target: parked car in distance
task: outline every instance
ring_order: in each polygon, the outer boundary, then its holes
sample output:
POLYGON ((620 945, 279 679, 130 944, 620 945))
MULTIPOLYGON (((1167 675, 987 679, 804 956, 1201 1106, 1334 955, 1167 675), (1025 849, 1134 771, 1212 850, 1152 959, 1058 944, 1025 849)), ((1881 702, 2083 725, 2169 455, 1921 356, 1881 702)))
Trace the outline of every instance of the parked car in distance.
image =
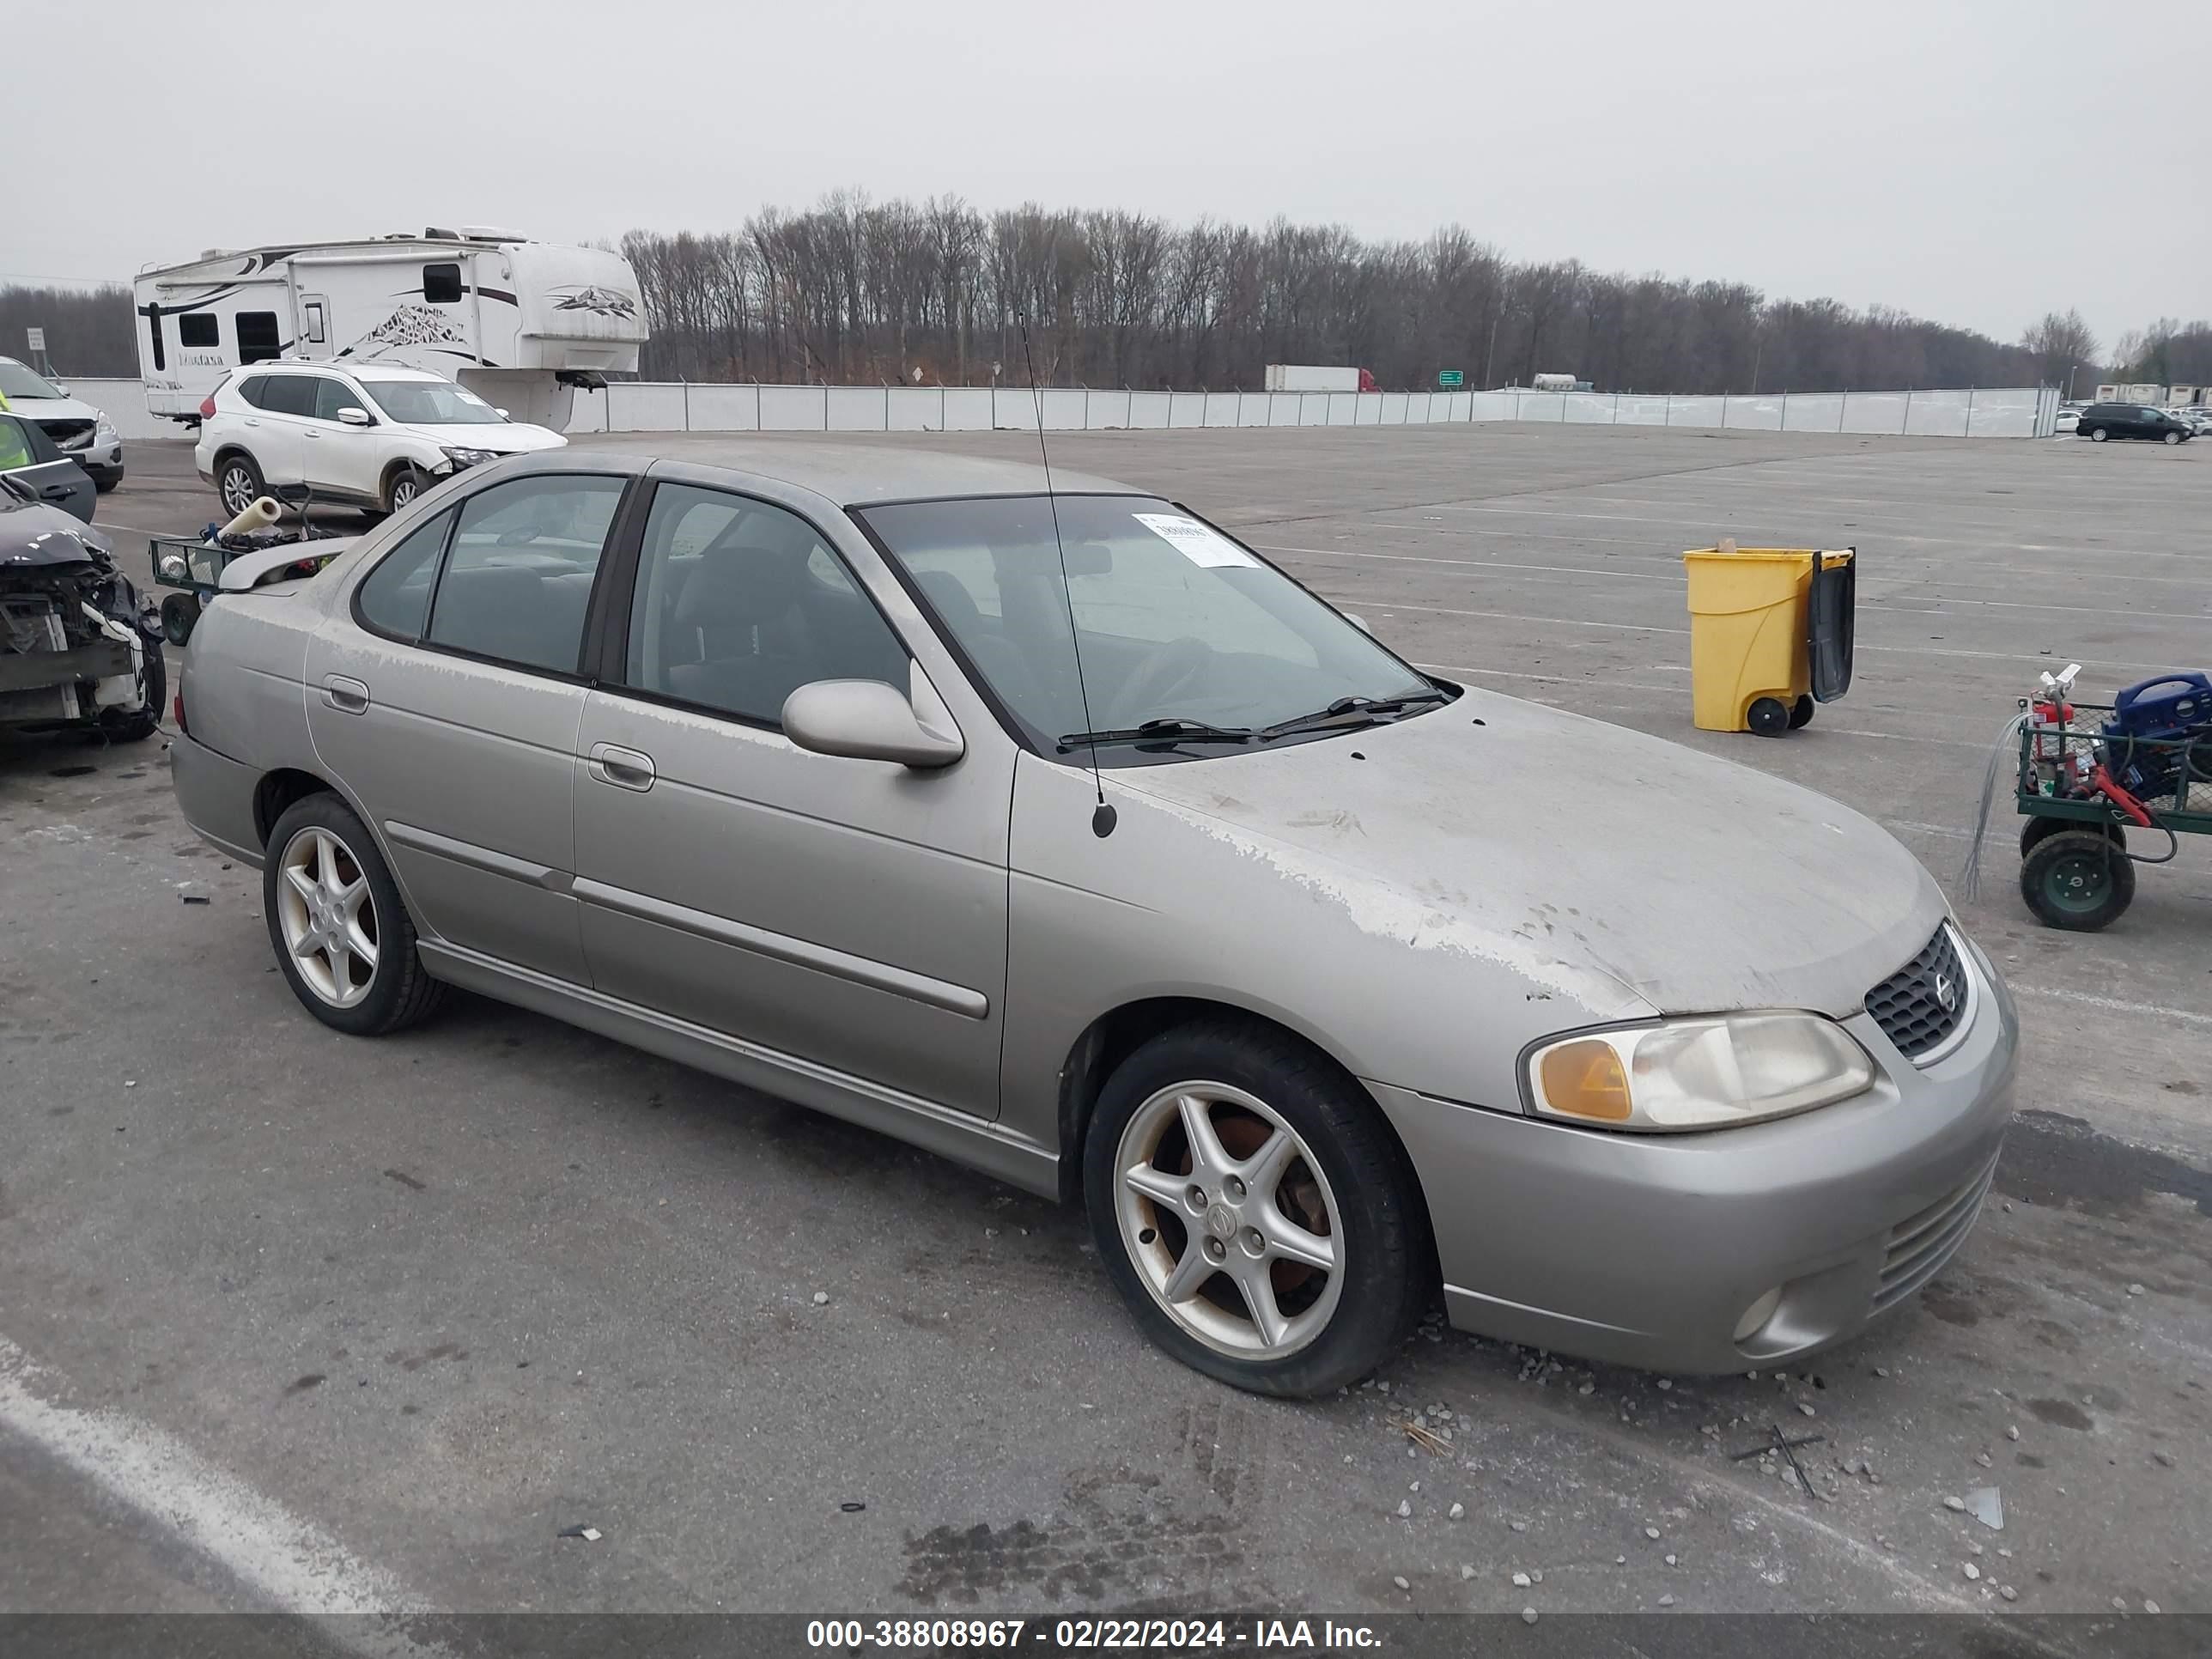
POLYGON ((2079 417, 2084 406, 2077 404, 2063 404, 2057 411, 2054 430, 2055 434, 2065 434, 2075 432, 2079 417))
POLYGON ((37 422, 63 453, 83 469, 100 494, 112 490, 125 475, 121 441, 112 422, 103 410, 70 396, 66 388, 44 377, 15 358, 0 356, 0 396, 4 396, 10 411, 37 422))
POLYGON ((260 867, 273 956, 304 1008, 337 1030, 373 1036, 422 1018, 446 982, 466 986, 903 1139, 1085 1208, 1106 1267, 1139 1327, 1180 1360, 1237 1386, 1292 1396, 1337 1389, 1385 1358, 1438 1292, 1462 1329, 1626 1364, 1709 1373, 1783 1364, 1849 1336, 1937 1274, 1973 1225, 2009 1118, 2018 1023, 2005 987, 1913 855, 1866 817, 1801 787, 1643 734, 1423 674, 1253 551, 1176 504, 1116 482, 924 451, 744 441, 703 461, 574 451, 507 460, 441 484, 309 578, 222 596, 203 617, 182 675, 173 776, 184 817, 224 854, 260 867), (1514 809, 1500 782, 1560 769, 1608 780, 1607 812, 1514 809))
POLYGON ((563 447, 567 438, 545 428, 513 422, 476 394, 425 370, 367 363, 346 367, 270 361, 230 372, 203 404, 194 462, 201 477, 215 485, 227 514, 234 515, 272 487, 307 484, 319 500, 359 506, 374 512, 397 512, 430 483, 473 465, 509 455, 563 447))
POLYGON ((2185 442, 2195 434, 2193 425, 2172 412, 2147 404, 2100 403, 2082 410, 2077 423, 2077 434, 2100 442, 2111 439, 2132 439, 2160 441, 2172 445, 2185 442))
MULTIPOLYGON (((77 730, 129 742, 151 735, 162 712, 167 688, 158 617, 118 568, 106 535, 51 500, 38 482, 42 466, 0 470, 0 730, 14 733, 77 730)), ((0 459, 5 456, 17 419, 0 415, 0 459)), ((88 502, 94 491, 73 462, 59 462, 77 476, 88 502)))
POLYGON ((78 463, 63 453, 37 422, 25 416, 0 412, 0 473, 10 476, 28 488, 40 502, 58 508, 80 522, 90 523, 96 509, 96 485, 78 463))
POLYGON ((2203 435, 2212 429, 2212 406, 2191 405, 2174 409, 2168 411, 2180 418, 2191 427, 2194 435, 2203 435))

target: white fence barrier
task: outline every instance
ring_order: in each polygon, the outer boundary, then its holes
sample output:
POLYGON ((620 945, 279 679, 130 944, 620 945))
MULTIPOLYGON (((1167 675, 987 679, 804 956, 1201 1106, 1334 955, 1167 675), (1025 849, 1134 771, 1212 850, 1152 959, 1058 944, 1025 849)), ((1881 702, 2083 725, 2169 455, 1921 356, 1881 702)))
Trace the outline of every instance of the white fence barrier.
MULTIPOLYGON (((2054 430, 2059 394, 2051 387, 1703 396, 1583 392, 1150 392, 1116 389, 780 386, 747 384, 614 382, 602 392, 578 392, 567 430, 573 434, 612 432, 955 432, 1035 428, 1041 414, 1048 431, 1419 425, 1507 421, 1886 435, 2018 438, 2048 436, 2054 430)), ((82 379, 70 383, 75 395, 106 410, 126 441, 185 436, 189 429, 147 413, 139 381, 82 379)))
POLYGON ((1399 426, 1510 421, 1862 434, 2023 438, 2051 435, 2059 394, 2050 387, 1702 396, 1581 392, 1148 392, 1091 388, 875 387, 616 382, 601 392, 576 395, 569 434, 671 431, 939 432, 1036 429, 1060 431, 1295 426, 1399 426))

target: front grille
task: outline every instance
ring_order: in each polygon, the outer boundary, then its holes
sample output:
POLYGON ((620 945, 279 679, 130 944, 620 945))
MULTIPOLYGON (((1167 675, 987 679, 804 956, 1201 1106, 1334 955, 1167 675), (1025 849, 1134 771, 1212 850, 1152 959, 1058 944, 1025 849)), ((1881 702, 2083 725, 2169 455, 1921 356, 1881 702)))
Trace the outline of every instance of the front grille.
POLYGON ((1917 1291, 1942 1270, 1971 1230, 1992 1180, 1997 1160, 1993 1157, 1974 1176, 1933 1205, 1891 1229, 1886 1242, 1884 1263, 1872 1304, 1876 1312, 1884 1310, 1917 1291))
POLYGON ((88 444, 94 429, 94 422, 79 419, 40 420, 38 423, 58 447, 65 448, 82 448, 88 444))
POLYGON ((1866 1007, 1899 1050, 1908 1058, 1917 1059, 1940 1047, 1954 1033, 1970 1003, 1970 988, 1966 969, 1948 925, 1941 926, 1911 962, 1869 991, 1866 1007))

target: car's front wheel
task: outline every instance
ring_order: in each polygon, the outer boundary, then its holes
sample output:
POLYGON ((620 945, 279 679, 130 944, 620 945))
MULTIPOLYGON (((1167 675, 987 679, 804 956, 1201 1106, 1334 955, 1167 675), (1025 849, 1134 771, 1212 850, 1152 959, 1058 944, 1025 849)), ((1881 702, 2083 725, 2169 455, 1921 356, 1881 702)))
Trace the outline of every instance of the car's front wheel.
POLYGON ((1326 1060, 1285 1034, 1224 1020, 1196 1022, 1158 1036, 1127 1056, 1106 1083, 1084 1145, 1085 1196, 1095 1241, 1135 1321, 1170 1354, 1195 1369, 1244 1389, 1297 1398, 1327 1392, 1370 1371, 1403 1341, 1432 1290, 1433 1261, 1425 1219, 1405 1156, 1372 1103, 1326 1060))
POLYGON ((301 1003, 325 1024, 353 1035, 381 1036, 415 1023, 434 1007, 443 987, 426 973, 416 951, 416 931, 380 851, 358 817, 335 793, 306 796, 283 813, 270 833, 264 870, 264 913, 280 969, 301 1003))
POLYGON ((432 482, 428 476, 410 464, 395 469, 386 483, 384 507, 387 514, 396 514, 403 510, 429 486, 432 482))
POLYGON ((216 489, 223 507, 233 518, 244 512, 266 491, 263 476, 252 457, 242 453, 233 453, 222 460, 216 470, 216 489))
POLYGON ((2169 430, 2164 434, 2163 441, 2169 446, 2176 446, 2184 441, 2185 434, 2178 430, 2169 430))

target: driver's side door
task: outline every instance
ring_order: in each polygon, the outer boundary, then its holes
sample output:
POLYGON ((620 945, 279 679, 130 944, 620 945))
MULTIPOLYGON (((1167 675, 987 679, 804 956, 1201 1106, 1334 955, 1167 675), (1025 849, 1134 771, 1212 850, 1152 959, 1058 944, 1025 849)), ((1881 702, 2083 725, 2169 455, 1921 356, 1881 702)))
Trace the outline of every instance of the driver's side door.
POLYGON ((592 981, 600 992, 852 1078, 987 1118, 996 1115, 1007 920, 1007 844, 1014 748, 997 732, 971 733, 963 761, 934 772, 801 750, 781 729, 783 700, 800 684, 824 679, 881 679, 913 696, 919 672, 901 638, 854 575, 834 538, 786 507, 719 489, 664 482, 655 488, 628 596, 611 587, 609 623, 615 634, 586 702, 577 742, 575 890, 592 981))

